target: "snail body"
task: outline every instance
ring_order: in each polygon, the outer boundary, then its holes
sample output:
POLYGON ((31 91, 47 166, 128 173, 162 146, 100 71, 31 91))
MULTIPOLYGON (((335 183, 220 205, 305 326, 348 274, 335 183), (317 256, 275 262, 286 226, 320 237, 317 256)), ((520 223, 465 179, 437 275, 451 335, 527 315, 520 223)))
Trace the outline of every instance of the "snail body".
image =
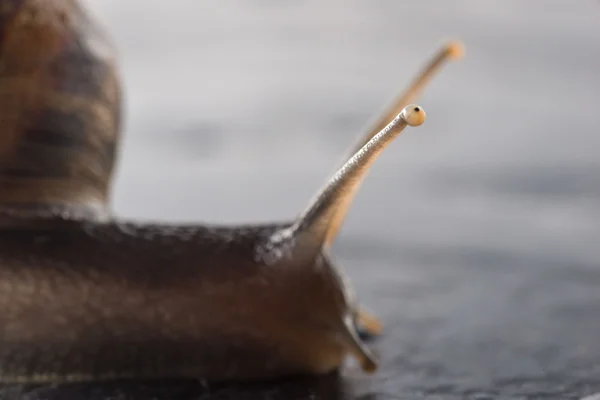
POLYGON ((335 335, 344 321, 331 321, 331 315, 345 316, 349 307, 327 258, 319 257, 309 269, 301 263, 295 265, 287 259, 267 261, 269 237, 281 230, 282 226, 227 227, 138 225, 127 223, 54 220, 49 230, 32 227, 0 231, 0 272, 3 278, 0 302, 3 345, 0 349, 0 379, 11 381, 85 380, 106 378, 184 376, 215 381, 253 379, 308 372, 327 372, 340 364, 347 348, 335 335))
POLYGON ((0 131, 0 378, 1 382, 41 382, 86 381, 116 378, 191 377, 212 381, 261 379, 300 374, 322 374, 338 369, 348 354, 354 356, 367 373, 376 370, 377 362, 357 333, 357 326, 371 334, 378 334, 381 324, 360 305, 349 282, 334 261, 329 251, 352 199, 369 166, 383 150, 407 125, 419 126, 426 116, 420 106, 401 104, 397 116, 365 138, 298 217, 288 222, 242 226, 152 224, 122 221, 112 216, 107 206, 120 129, 120 91, 113 52, 97 26, 74 0, 0 0, 0 25, 3 33, 0 48, 0 111, 7 119, 0 131), (11 95, 20 101, 11 104, 11 95))

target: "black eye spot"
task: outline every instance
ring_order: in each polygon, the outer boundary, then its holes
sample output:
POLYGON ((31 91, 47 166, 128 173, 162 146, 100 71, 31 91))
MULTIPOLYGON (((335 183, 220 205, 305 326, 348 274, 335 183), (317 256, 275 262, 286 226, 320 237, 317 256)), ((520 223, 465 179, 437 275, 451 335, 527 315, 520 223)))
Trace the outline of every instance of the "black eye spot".
POLYGON ((420 110, 420 108, 419 107, 415 107, 414 110, 415 112, 419 112, 420 110))

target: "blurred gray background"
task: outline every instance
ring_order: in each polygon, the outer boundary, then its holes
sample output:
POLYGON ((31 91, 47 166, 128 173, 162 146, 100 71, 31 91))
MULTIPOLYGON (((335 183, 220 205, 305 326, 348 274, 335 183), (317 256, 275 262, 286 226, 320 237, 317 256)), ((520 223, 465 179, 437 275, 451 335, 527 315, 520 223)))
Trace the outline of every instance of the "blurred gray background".
POLYGON ((303 208, 339 162, 366 123, 406 85, 446 39, 462 39, 467 50, 463 60, 445 67, 418 101, 429 114, 424 126, 405 130, 376 163, 351 209, 334 252, 351 276, 361 297, 388 325, 384 337, 372 346, 383 355, 383 370, 374 378, 365 378, 351 368, 347 371, 368 391, 393 394, 405 393, 445 394, 443 398, 475 393, 512 395, 544 394, 551 398, 572 398, 600 389, 600 2, 592 0, 384 1, 313 1, 87 0, 89 6, 111 34, 119 51, 126 96, 126 120, 113 201, 114 210, 124 217, 167 221, 239 223, 292 219, 303 208))

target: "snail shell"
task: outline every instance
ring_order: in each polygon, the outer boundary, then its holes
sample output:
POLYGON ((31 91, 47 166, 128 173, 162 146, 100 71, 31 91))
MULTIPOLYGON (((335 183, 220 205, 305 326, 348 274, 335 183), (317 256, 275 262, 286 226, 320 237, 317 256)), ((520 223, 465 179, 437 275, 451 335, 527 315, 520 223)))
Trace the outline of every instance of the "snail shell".
POLYGON ((121 96, 113 48, 107 38, 76 1, 18 0, 1 0, 0 5, 0 106, 2 125, 0 129, 0 208, 25 212, 52 208, 75 211, 91 216, 106 213, 117 150, 121 119, 121 96))

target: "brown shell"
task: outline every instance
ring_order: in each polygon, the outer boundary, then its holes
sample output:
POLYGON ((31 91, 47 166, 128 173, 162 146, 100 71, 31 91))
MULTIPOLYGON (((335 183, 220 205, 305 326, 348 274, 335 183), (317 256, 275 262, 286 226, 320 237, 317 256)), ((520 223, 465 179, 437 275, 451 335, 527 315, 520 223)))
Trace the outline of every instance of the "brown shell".
POLYGON ((93 213, 106 210, 117 151, 120 122, 121 96, 114 51, 107 38, 74 0, 0 0, 0 209, 18 210, 55 208, 78 209, 93 213))

